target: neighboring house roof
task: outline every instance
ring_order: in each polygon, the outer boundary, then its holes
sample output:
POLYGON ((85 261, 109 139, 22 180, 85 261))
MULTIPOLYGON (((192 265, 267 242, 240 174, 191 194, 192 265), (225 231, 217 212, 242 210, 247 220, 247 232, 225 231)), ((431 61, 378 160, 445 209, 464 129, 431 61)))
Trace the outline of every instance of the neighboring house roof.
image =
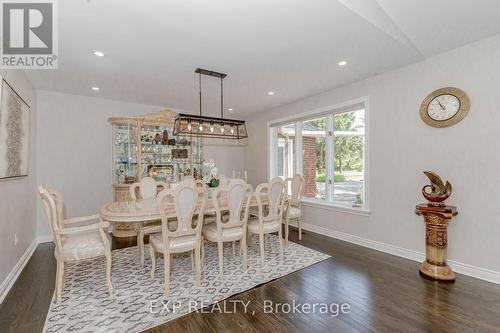
POLYGON ((320 129, 308 122, 304 122, 302 127, 303 131, 307 131, 316 132, 316 131, 320 132, 324 132, 325 131, 320 129))

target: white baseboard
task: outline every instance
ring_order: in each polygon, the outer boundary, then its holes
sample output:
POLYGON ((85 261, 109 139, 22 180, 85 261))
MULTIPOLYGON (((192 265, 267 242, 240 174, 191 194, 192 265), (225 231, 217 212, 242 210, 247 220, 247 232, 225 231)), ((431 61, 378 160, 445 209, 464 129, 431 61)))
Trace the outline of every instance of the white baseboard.
POLYGON ((29 260, 37 247, 38 241, 36 238, 28 247, 25 252, 10 272, 1 284, 0 287, 0 305, 7 295, 13 285, 26 265, 29 260))
POLYGON ((24 268, 36 249, 39 244, 47 242, 52 242, 52 235, 48 235, 38 236, 30 245, 14 267, 13 267, 11 271, 1 284, 0 287, 0 304, 2 303, 6 296, 24 268))
MULTIPOLYGON (((415 261, 420 262, 426 259, 424 253, 380 242, 349 234, 341 232, 328 228, 301 222, 302 229, 306 230, 351 243, 379 251, 387 253, 415 261)), ((483 268, 462 263, 452 260, 448 260, 448 263, 454 272, 462 274, 490 282, 500 284, 500 272, 490 270, 483 268)), ((290 222, 290 226, 297 226, 296 222, 290 222)))

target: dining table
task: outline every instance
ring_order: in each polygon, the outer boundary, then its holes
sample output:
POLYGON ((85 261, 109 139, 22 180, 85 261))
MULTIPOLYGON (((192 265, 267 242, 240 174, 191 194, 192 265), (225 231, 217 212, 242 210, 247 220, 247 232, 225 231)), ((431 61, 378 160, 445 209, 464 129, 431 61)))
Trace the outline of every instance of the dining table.
MULTIPOLYGON (((161 220, 159 208, 156 199, 138 199, 140 200, 119 201, 108 203, 102 206, 100 210, 100 215, 102 219, 111 223, 129 223, 135 225, 138 223, 146 223, 161 220)), ((206 202, 204 214, 212 214, 216 212, 213 200, 209 198, 206 202)), ((221 197, 219 201, 219 206, 222 211, 228 210, 228 204, 225 198, 221 197)), ((172 205, 172 208, 165 212, 168 218, 176 218, 176 212, 172 205)), ((255 195, 252 195, 250 202, 250 207, 257 207, 258 205, 255 195)), ((262 201, 265 206, 267 203, 267 198, 264 197, 262 201)), ((200 208, 200 207, 195 208, 195 215, 200 208)))
MULTIPOLYGON (((161 217, 157 200, 155 199, 138 199, 140 200, 119 201, 108 203, 102 206, 100 210, 100 215, 103 220, 110 223, 114 226, 120 224, 127 224, 133 230, 138 230, 139 226, 143 226, 156 221, 161 221, 161 217)), ((215 222, 213 218, 216 208, 211 196, 206 200, 204 215, 212 215, 212 218, 206 218, 204 224, 215 222)), ((229 210, 226 194, 222 194, 218 201, 220 210, 224 212, 229 210)), ((177 216, 172 204, 169 209, 165 212, 167 217, 173 221, 177 216)), ((252 195, 249 208, 258 207, 257 199, 254 192, 252 195)), ((268 196, 264 194, 262 198, 262 203, 265 208, 268 204, 268 196)), ((248 246, 257 247, 254 240, 250 239, 248 246)), ((197 214, 200 208, 199 203, 194 213, 197 214)), ((159 232, 161 232, 160 226, 154 227, 159 232)), ((289 202, 286 199, 286 204, 289 202)), ((234 243, 233 250, 234 252, 234 243)))

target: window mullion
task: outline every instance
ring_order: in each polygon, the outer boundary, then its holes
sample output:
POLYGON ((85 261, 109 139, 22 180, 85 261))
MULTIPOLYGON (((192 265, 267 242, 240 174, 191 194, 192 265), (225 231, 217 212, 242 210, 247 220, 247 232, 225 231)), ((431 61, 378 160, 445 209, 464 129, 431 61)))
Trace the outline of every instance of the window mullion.
POLYGON ((327 180, 325 184, 326 188, 326 200, 331 202, 333 199, 334 172, 333 153, 334 148, 333 123, 333 114, 326 116, 326 177, 327 180))
POLYGON ((270 141, 269 148, 269 179, 271 179, 277 175, 278 173, 278 162, 277 164, 278 150, 277 129, 276 127, 271 127, 269 132, 270 138, 269 143, 270 141))

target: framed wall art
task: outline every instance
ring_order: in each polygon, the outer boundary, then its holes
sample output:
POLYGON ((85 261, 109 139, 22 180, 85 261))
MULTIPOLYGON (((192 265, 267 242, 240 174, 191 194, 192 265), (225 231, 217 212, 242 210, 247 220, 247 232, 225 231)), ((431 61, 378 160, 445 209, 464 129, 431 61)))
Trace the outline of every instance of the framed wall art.
POLYGON ((28 176, 30 120, 30 107, 12 87, 0 76, 1 85, 0 90, 0 179, 28 176))

